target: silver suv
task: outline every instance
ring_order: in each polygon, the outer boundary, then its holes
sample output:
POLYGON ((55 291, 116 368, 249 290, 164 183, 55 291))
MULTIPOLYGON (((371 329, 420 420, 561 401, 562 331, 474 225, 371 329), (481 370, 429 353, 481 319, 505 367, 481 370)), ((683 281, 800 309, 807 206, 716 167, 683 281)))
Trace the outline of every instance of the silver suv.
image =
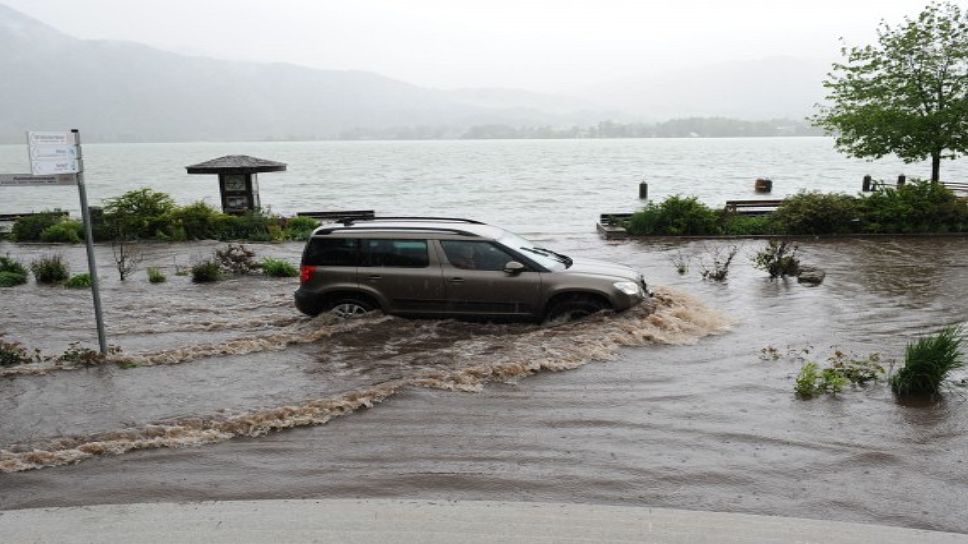
POLYGON ((526 318, 535 319, 584 316, 605 309, 622 311, 640 303, 649 296, 643 276, 632 268, 607 262, 577 259, 536 246, 532 242, 506 230, 469 219, 420 217, 387 217, 371 219, 356 219, 317 228, 308 241, 302 257, 299 288, 295 293, 296 307, 305 314, 317 315, 326 310, 344 318, 379 310, 391 314, 442 317, 526 318))

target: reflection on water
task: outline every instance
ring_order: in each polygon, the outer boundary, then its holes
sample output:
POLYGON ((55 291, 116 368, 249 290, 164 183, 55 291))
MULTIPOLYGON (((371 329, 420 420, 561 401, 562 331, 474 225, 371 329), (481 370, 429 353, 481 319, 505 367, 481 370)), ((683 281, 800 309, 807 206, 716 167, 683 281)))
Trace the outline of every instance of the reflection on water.
MULTIPOLYGON (((154 500, 396 496, 401 497, 584 501, 735 511, 872 522, 968 532, 962 502, 968 490, 968 405, 965 392, 952 392, 941 402, 897 403, 883 383, 808 402, 793 398, 792 383, 802 361, 793 356, 765 362, 757 356, 765 345, 821 362, 836 349, 881 354, 887 365, 900 359, 910 338, 968 320, 967 238, 889 238, 800 242, 804 262, 828 271, 823 285, 809 288, 790 280, 771 282, 748 261, 764 241, 744 241, 725 284, 699 280, 697 261, 722 242, 608 243, 585 236, 548 242, 564 252, 624 262, 643 270, 652 285, 663 285, 654 306, 558 326, 472 323, 376 317, 342 323, 297 315, 290 302, 295 281, 252 277, 196 286, 172 268, 212 249, 210 244, 148 246, 145 264, 166 267, 170 282, 153 286, 138 275, 124 284, 113 279, 109 256, 100 252, 109 335, 139 365, 11 376, 0 380, 0 471, 0 489, 0 508, 154 500), (690 272, 679 276, 668 258, 677 252, 692 257, 690 272), (84 460, 78 465, 30 470, 84 460)), ((53 354, 74 340, 94 340, 87 293, 31 285, 2 291, 0 332, 53 354)), ((297 260, 300 244, 253 245, 259 254, 297 260)), ((0 249, 26 260, 47 248, 5 244, 0 249)), ((83 250, 71 247, 66 253, 76 270, 83 267, 83 250)))

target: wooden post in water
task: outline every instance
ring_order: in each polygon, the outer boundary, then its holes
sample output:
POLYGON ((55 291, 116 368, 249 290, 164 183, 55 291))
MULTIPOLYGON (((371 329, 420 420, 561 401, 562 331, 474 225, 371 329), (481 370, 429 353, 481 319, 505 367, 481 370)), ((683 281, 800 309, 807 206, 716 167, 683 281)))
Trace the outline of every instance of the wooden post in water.
POLYGON ((899 187, 904 186, 906 181, 906 175, 902 174, 898 176, 897 185, 899 187))
POLYGON ((648 182, 642 181, 639 185, 639 198, 642 200, 648 200, 648 182))
POLYGON ((872 189, 871 185, 872 185, 872 175, 865 175, 863 179, 862 188, 862 192, 870 192, 872 189))
POLYGON ((772 190, 772 180, 765 178, 756 178, 754 186, 755 192, 760 193, 770 193, 772 190))

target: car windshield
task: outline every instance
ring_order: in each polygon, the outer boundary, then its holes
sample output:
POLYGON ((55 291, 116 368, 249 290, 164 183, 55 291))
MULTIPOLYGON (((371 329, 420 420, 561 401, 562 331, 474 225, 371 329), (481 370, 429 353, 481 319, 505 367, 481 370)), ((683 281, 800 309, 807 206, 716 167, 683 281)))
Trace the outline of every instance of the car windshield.
POLYGON ((555 271, 562 270, 570 267, 572 263, 572 259, 566 256, 547 249, 536 247, 534 243, 519 235, 507 231, 498 241, 504 245, 519 251, 524 251, 528 257, 550 270, 555 271))

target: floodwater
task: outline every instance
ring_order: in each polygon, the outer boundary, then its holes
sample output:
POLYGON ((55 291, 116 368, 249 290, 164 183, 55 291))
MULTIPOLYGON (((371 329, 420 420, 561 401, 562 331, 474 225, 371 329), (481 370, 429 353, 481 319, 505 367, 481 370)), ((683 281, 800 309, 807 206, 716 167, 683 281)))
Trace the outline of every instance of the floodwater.
MULTIPOLYGON (((793 396, 793 379, 804 359, 822 362, 836 350, 897 360, 910 339, 968 319, 968 238, 892 238, 801 241, 802 262, 827 270, 827 280, 818 288, 768 279, 749 265, 749 256, 763 241, 604 242, 591 235, 550 235, 542 243, 568 254, 623 262, 641 269, 659 294, 649 306, 561 325, 467 323, 374 316, 347 322, 301 317, 290 304, 296 280, 242 277, 212 285, 195 285, 175 271, 214 249, 215 243, 145 245, 143 266, 161 266, 170 281, 150 286, 141 271, 122 285, 111 268, 110 247, 98 247, 109 338, 135 366, 63 370, 43 364, 4 370, 0 383, 0 509, 152 501, 336 497, 376 497, 584 502, 770 514, 968 532, 968 389, 953 387, 939 400, 899 404, 883 382, 808 401, 793 396), (741 246, 726 283, 701 280, 701 260, 713 250, 734 243, 741 246), (692 259, 689 272, 679 277, 670 259, 678 254, 692 259), (767 345, 779 350, 779 360, 759 357, 767 345)), ((53 355, 75 341, 95 344, 89 293, 30 285, 0 290, 0 332, 53 355)), ((251 244, 259 255, 298 260, 301 244, 251 244)), ((0 251, 28 261, 51 247, 4 243, 0 251)), ((77 272, 84 267, 83 249, 61 247, 77 272)))

